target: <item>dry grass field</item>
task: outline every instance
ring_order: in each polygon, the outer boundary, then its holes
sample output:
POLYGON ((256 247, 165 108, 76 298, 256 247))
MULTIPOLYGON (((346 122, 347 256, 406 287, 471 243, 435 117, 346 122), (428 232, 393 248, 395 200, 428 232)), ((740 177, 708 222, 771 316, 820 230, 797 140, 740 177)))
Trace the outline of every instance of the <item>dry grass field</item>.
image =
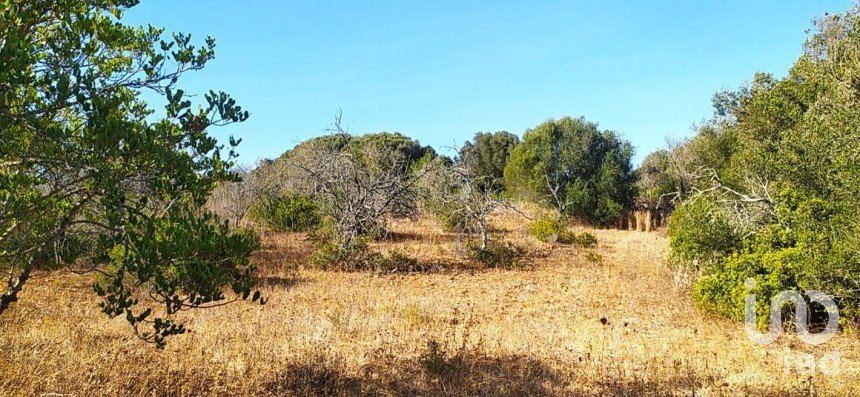
POLYGON ((186 313, 184 319, 193 332, 171 339, 163 352, 136 339, 123 319, 108 320, 99 311, 87 276, 51 275, 32 281, 18 303, 0 319, 0 395, 119 395, 142 396, 191 395, 652 395, 705 396, 740 395, 804 396, 857 395, 860 388, 860 345, 856 336, 841 334, 823 346, 812 350, 787 335, 766 348, 750 344, 741 325, 698 312, 689 298, 689 279, 666 264, 667 242, 664 233, 597 230, 599 259, 582 248, 544 244, 526 236, 524 220, 511 215, 494 219, 500 234, 530 250, 522 268, 483 270, 459 258, 463 247, 455 236, 443 233, 431 221, 396 222, 391 240, 377 244, 381 250, 397 248, 416 258, 423 271, 406 274, 343 273, 306 269, 309 244, 302 235, 270 235, 258 256, 264 291, 271 301, 265 306, 242 303, 186 313), (841 355, 839 375, 803 374, 786 370, 786 354, 808 353, 818 357, 836 350, 841 355))

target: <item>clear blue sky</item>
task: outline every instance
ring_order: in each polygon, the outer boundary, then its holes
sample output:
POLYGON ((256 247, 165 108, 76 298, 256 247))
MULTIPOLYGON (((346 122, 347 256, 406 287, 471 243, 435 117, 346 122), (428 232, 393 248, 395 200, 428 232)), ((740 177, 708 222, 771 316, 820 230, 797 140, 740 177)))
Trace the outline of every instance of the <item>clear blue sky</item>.
POLYGON ((440 149, 465 142, 477 131, 507 130, 518 134, 550 118, 581 115, 607 129, 620 131, 637 147, 636 162, 664 143, 666 137, 684 137, 692 125, 710 117, 711 94, 720 88, 736 88, 757 71, 768 71, 782 77, 799 54, 812 20, 827 11, 841 12, 851 7, 851 1, 658 1, 654 2, 550 1, 302 1, 145 0, 127 14, 127 23, 154 25, 193 34, 199 41, 209 34, 218 40, 216 59, 204 70, 185 79, 183 86, 194 93, 214 89, 230 92, 252 115, 246 123, 214 131, 219 138, 232 134, 245 139, 239 149, 244 164, 262 157, 275 157, 302 140, 321 134, 340 107, 354 134, 396 130, 440 149))

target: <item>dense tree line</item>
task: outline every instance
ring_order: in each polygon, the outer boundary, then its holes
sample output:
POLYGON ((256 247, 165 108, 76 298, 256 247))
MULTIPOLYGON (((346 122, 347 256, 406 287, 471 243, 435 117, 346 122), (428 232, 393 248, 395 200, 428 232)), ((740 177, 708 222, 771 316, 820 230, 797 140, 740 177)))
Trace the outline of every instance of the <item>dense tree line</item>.
POLYGON ((760 297, 758 310, 763 322, 769 311, 769 298, 782 290, 823 291, 836 297, 844 321, 857 321, 860 304, 860 214, 856 209, 860 187, 860 105, 857 100, 860 95, 860 21, 855 8, 844 15, 833 15, 817 21, 815 31, 804 47, 804 52, 783 79, 761 73, 739 90, 720 92, 714 98, 715 116, 690 139, 653 154, 643 163, 643 181, 647 180, 649 198, 669 193, 678 205, 670 224, 671 249, 676 258, 694 264, 700 275, 694 289, 694 299, 704 307, 736 319, 743 319, 744 295, 755 292, 760 297), (757 281, 754 291, 748 291, 743 283, 750 277, 757 281))
POLYGON ((318 156, 325 153, 351 157, 358 168, 386 170, 402 167, 402 176, 414 175, 432 164, 436 172, 444 168, 458 168, 460 175, 467 174, 477 190, 492 196, 503 196, 532 201, 555 209, 559 216, 572 217, 599 225, 610 225, 631 208, 636 192, 636 177, 631 164, 633 147, 615 132, 598 130, 597 125, 582 118, 567 118, 550 120, 527 132, 522 143, 518 136, 505 131, 475 134, 474 140, 466 142, 457 152, 458 156, 453 159, 438 155, 435 150, 399 133, 378 133, 355 136, 343 132, 312 138, 287 151, 278 159, 264 164, 255 171, 257 175, 278 174, 269 182, 290 195, 313 185, 313 181, 297 177, 297 168, 323 167, 318 156))

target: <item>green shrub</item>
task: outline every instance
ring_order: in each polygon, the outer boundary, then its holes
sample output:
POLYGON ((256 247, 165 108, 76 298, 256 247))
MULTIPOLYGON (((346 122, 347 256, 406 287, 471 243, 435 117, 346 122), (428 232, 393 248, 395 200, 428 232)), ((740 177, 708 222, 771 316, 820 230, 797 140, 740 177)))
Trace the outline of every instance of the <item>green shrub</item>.
POLYGON ((724 216, 704 199, 685 202, 673 212, 668 229, 671 250, 675 257, 683 261, 690 261, 713 262, 729 254, 739 247, 742 238, 737 234, 724 216))
POLYGON ((334 243, 326 241, 315 241, 315 248, 310 257, 309 262, 313 267, 325 270, 334 269, 349 269, 354 268, 357 263, 367 255, 367 245, 363 243, 358 243, 349 247, 342 247, 334 243))
POLYGON ((777 227, 773 227, 764 232, 742 250, 727 257, 704 269, 693 288, 693 300, 701 307, 718 314, 740 321, 744 319, 746 294, 754 294, 758 297, 756 309, 759 325, 763 327, 769 322, 770 304, 771 298, 783 290, 799 290, 799 281, 802 276, 801 253, 796 247, 788 247, 778 248, 773 245, 775 236, 782 233, 777 227), (749 291, 744 283, 749 278, 755 279, 755 288, 749 291))
POLYGON ((552 243, 569 244, 574 242, 576 236, 566 228, 565 222, 563 220, 553 217, 543 217, 535 220, 530 227, 529 234, 543 242, 552 243))
POLYGON ((416 260, 410 256, 404 251, 397 249, 389 251, 386 255, 385 254, 372 270, 379 272, 405 272, 421 270, 416 260))
POLYGON ((579 246, 586 247, 594 247, 597 243, 597 238, 592 234, 588 232, 582 232, 575 235, 573 239, 573 243, 579 246))
POLYGON ((483 265, 489 268, 516 268, 524 266, 521 260, 525 255, 527 251, 520 246, 507 242, 491 240, 488 244, 486 248, 482 248, 476 245, 470 247, 474 258, 483 265))
POLYGON ((586 251, 585 259, 593 263, 602 263, 603 259, 602 255, 599 254, 593 251, 588 251, 587 253, 586 251))
POLYGON ((535 220, 532 224, 529 230, 529 234, 541 241, 549 243, 570 244, 574 244, 583 247, 594 247, 597 243, 597 238, 592 234, 588 232, 584 232, 577 234, 567 229, 564 221, 560 219, 552 217, 543 217, 535 220))
POLYGON ((264 200, 256 205, 252 210, 252 215, 255 220, 264 224, 275 231, 286 232, 310 231, 318 228, 321 223, 321 216, 318 206, 308 197, 297 195, 287 195, 264 200))
POLYGON ((549 120, 525 132, 522 142, 512 148, 504 169, 504 185, 513 197, 551 206, 565 215, 603 226, 611 225, 623 212, 633 204, 636 177, 631 164, 633 146, 617 132, 599 129, 598 124, 581 118, 564 117, 558 120, 549 120), (547 181, 552 181, 553 188, 549 188, 547 181))
POLYGON ((831 224, 840 224, 840 218, 833 216, 833 205, 825 200, 796 197, 781 195, 777 211, 788 228, 778 224, 772 224, 745 240, 742 248, 702 269, 702 273, 693 288, 693 297, 698 305, 715 313, 737 320, 743 320, 746 294, 755 294, 757 298, 757 312, 759 327, 766 327, 769 318, 770 300, 779 292, 789 290, 805 291, 818 290, 835 297, 840 308, 840 316, 845 321, 857 321, 859 295, 851 280, 857 280, 860 275, 860 264, 843 238, 832 238, 831 224), (755 279, 755 288, 750 290, 743 283, 749 278, 755 279))
POLYGON ((856 6, 843 14, 830 15, 816 22, 804 46, 804 52, 785 77, 777 78, 767 73, 757 73, 749 84, 735 91, 724 91, 714 96, 715 120, 704 124, 693 139, 671 149, 668 154, 689 166, 675 177, 694 170, 708 170, 709 176, 684 187, 681 193, 688 200, 673 214, 669 227, 672 250, 678 259, 705 261, 693 294, 700 305, 736 319, 741 319, 743 298, 748 292, 742 282, 751 276, 755 281, 760 315, 766 313, 767 303, 776 291, 795 290, 802 292, 818 290, 834 297, 840 309, 840 318, 846 322, 860 321, 860 237, 860 217, 857 210, 857 198, 860 193, 860 144, 856 132, 860 126, 855 98, 835 88, 842 82, 860 80, 860 67, 853 60, 860 56, 860 7, 856 6), (734 233, 716 207, 732 213, 731 224, 741 233, 734 233))
POLYGON ((506 131, 500 131, 493 133, 479 132, 474 135, 474 143, 467 140, 459 152, 460 159, 472 169, 481 181, 480 185, 482 191, 500 191, 503 187, 502 179, 504 175, 504 169, 512 151, 519 143, 519 137, 506 131))
POLYGON ((405 272, 424 270, 418 266, 417 261, 402 250, 393 250, 385 254, 373 251, 363 242, 357 242, 346 248, 337 245, 329 241, 316 241, 314 251, 310 257, 310 263, 313 267, 325 270, 360 271, 372 271, 380 273, 405 272))

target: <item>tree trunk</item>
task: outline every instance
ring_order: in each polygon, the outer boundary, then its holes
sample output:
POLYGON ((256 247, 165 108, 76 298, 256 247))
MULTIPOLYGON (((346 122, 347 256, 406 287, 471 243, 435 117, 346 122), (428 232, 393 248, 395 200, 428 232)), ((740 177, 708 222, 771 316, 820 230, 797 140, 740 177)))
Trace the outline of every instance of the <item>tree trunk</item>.
POLYGON ((489 234, 488 227, 486 223, 487 222, 481 222, 480 226, 481 228, 481 249, 483 250, 487 250, 488 246, 489 234))
POLYGON ((6 290, 0 297, 0 315, 2 315, 12 302, 17 302, 17 295, 22 289, 24 285, 29 279, 32 267, 30 265, 26 266, 18 277, 16 281, 12 282, 11 279, 6 290))

